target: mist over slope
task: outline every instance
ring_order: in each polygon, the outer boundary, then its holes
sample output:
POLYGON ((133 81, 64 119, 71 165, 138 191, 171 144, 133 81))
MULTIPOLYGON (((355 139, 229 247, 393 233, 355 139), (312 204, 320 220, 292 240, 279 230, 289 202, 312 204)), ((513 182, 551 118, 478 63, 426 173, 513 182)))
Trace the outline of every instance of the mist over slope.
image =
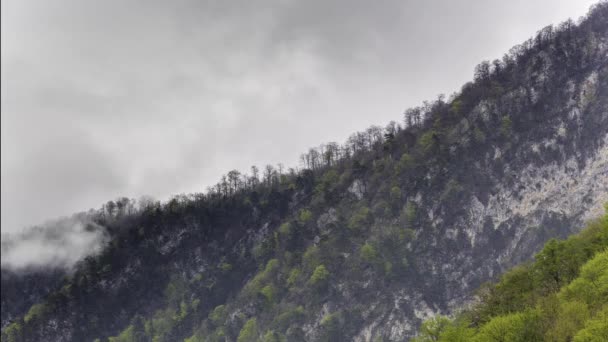
POLYGON ((36 269, 43 269, 56 268, 69 270, 79 261, 88 256, 98 254, 105 246, 109 239, 104 228, 92 221, 88 221, 85 215, 78 215, 73 217, 54 221, 38 227, 27 229, 18 234, 3 234, 2 238, 1 261, 2 268, 17 271, 36 269))
MULTIPOLYGON (((536 37, 512 49, 503 59, 479 64, 474 80, 448 99, 444 97, 406 111, 404 127, 393 123, 354 134, 344 145, 329 143, 302 155, 303 170, 269 167, 246 174, 231 170, 217 185, 204 194, 180 195, 165 203, 150 201, 135 208, 129 200, 110 201, 100 210, 89 214, 88 218, 107 232, 108 244, 101 252, 76 263, 72 272, 51 276, 33 286, 19 274, 2 267, 2 315, 3 339, 21 341, 80 341, 97 339, 119 341, 255 341, 262 338, 269 341, 339 341, 406 340, 414 336, 421 321, 436 313, 449 313, 471 300, 474 289, 509 267, 531 257, 549 238, 570 236, 586 220, 600 215, 608 193, 608 3, 600 2, 579 25, 572 22, 542 29, 536 37)), ((37 270, 34 277, 45 279, 46 274, 37 270)))

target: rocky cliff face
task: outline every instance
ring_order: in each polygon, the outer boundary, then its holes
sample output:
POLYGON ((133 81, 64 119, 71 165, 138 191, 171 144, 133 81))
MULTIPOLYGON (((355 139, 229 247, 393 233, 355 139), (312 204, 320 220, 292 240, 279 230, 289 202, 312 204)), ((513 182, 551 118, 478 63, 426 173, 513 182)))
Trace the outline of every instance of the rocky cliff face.
MULTIPOLYGON (((410 336, 419 321, 440 312, 448 315, 471 299, 471 295, 481 282, 494 278, 507 268, 529 259, 550 237, 565 237, 575 232, 573 228, 583 226, 584 221, 601 216, 608 201, 608 136, 605 132, 598 135, 594 144, 577 151, 571 144, 574 137, 588 137, 590 133, 583 128, 581 114, 587 112, 576 101, 570 101, 570 106, 564 106, 564 117, 547 124, 554 134, 529 140, 517 147, 508 163, 502 163, 504 150, 497 146, 485 153, 478 165, 484 174, 497 178, 488 191, 472 195, 461 215, 449 217, 435 213, 437 209, 431 204, 427 213, 430 224, 443 233, 425 238, 428 244, 415 259, 419 270, 420 285, 415 292, 410 287, 393 297, 393 306, 385 310, 382 317, 369 323, 358 336, 358 341, 369 341, 375 330, 393 340, 401 340, 410 336), (428 297, 431 288, 436 288, 437 297, 428 297)), ((597 71, 592 71, 578 87, 579 96, 595 88, 598 84, 597 71)), ((605 131, 608 109, 604 103, 597 112, 605 131)), ((575 97, 572 86, 567 96, 575 97)))
POLYGON ((529 259, 549 238, 569 235, 586 220, 600 215, 608 198, 608 6, 601 2, 579 26, 568 22, 555 29, 542 29, 537 37, 516 48, 500 62, 479 65, 474 81, 448 101, 442 100, 410 112, 407 129, 387 129, 383 138, 370 141, 366 150, 348 149, 340 160, 294 174, 270 177, 265 185, 252 182, 244 188, 171 200, 165 204, 152 203, 135 214, 123 215, 102 210, 90 218, 110 231, 111 241, 100 255, 85 259, 61 281, 55 274, 44 288, 19 286, 19 276, 2 273, 2 323, 4 336, 33 341, 82 341, 119 335, 118 341, 173 341, 187 338, 191 341, 308 340, 403 341, 413 336, 421 320, 437 313, 449 313, 473 299, 474 289, 513 265, 529 259), (28 296, 16 305, 15 295, 28 291, 28 296))

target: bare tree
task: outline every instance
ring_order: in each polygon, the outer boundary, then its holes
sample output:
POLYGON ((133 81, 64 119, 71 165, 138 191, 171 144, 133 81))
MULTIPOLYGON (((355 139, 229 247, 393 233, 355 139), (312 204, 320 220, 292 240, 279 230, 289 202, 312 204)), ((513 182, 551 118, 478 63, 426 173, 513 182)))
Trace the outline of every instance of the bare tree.
POLYGON ((229 191, 231 194, 236 193, 239 188, 240 177, 241 175, 239 171, 237 170, 231 170, 228 174, 227 176, 229 185, 229 191))
POLYGON ((490 79, 490 62, 488 61, 483 61, 475 67, 474 77, 475 81, 486 81, 490 79))
POLYGON ((267 186, 271 186, 274 172, 274 168, 272 165, 268 164, 269 165, 266 165, 264 173, 264 180, 267 185, 267 186))

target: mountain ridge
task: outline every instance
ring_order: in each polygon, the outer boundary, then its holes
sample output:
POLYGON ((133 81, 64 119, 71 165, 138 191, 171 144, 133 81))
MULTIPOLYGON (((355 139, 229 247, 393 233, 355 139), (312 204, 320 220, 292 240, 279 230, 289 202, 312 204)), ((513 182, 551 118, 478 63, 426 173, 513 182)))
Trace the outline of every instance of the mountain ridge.
MULTIPOLYGON (((116 336, 130 329, 139 333, 142 341, 183 339, 192 336, 192 340, 246 340, 247 335, 292 340, 402 340, 412 337, 421 320, 437 312, 450 312, 470 299, 472 290, 505 269, 531 257, 549 237, 566 237, 585 220, 599 213, 608 193, 607 26, 608 4, 601 1, 578 26, 568 21, 556 29, 546 28, 500 61, 478 65, 474 80, 446 102, 444 98, 406 111, 404 130, 394 125, 354 135, 341 151, 313 150, 303 156, 306 169, 288 174, 269 169, 262 178, 231 173, 209 193, 174 198, 166 203, 150 202, 130 214, 130 201, 109 202, 103 209, 90 215, 94 222, 107 228, 112 240, 100 255, 85 260, 47 296, 34 289, 33 305, 45 297, 43 309, 33 316, 14 308, 2 290, 2 324, 21 324, 24 340, 71 341, 116 336), (106 311, 111 305, 121 309, 117 315, 106 311)), ((10 283, 2 270, 3 289, 17 286, 10 283)))

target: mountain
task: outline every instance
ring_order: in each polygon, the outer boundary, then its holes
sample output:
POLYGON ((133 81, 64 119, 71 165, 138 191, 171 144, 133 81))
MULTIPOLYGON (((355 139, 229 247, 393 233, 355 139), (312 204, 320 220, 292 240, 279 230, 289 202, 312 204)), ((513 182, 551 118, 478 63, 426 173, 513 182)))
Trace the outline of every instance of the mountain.
MULTIPOLYGON (((577 24, 570 21, 540 30, 535 37, 512 49, 500 60, 479 64, 474 79, 455 94, 406 111, 404 126, 393 123, 354 134, 344 145, 329 143, 302 155, 303 169, 265 168, 261 174, 255 167, 249 176, 233 170, 208 192, 178 196, 164 203, 149 200, 137 203, 127 199, 111 200, 100 209, 74 216, 89 231, 103 230, 105 248, 68 268, 18 270, 2 266, 2 338, 7 341, 280 341, 403 341, 413 337, 422 321, 437 313, 450 314, 472 301, 477 287, 513 266, 530 259, 550 238, 564 238, 579 231, 585 221, 600 216, 608 199, 608 2, 602 1, 577 24)), ((19 237, 2 242, 3 255, 18 247, 19 237)))
POLYGON ((437 316, 424 322, 416 342, 499 341, 550 341, 599 342, 608 340, 608 211, 602 218, 594 221, 582 232, 563 241, 551 239, 535 257, 535 261, 512 269, 502 276, 499 282, 483 286, 479 292, 480 301, 459 314, 454 320, 441 316, 437 316))

